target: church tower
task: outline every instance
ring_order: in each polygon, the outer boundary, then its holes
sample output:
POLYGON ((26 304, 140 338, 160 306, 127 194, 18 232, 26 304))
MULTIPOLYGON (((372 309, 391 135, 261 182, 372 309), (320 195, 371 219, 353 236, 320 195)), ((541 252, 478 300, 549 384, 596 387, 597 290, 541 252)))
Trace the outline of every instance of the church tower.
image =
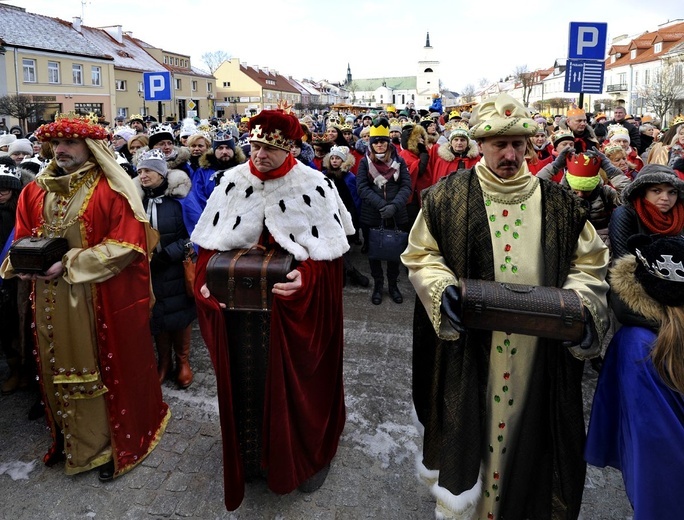
POLYGON ((346 80, 346 85, 347 85, 351 84, 352 80, 352 76, 349 63, 348 64, 346 80))
POLYGON ((417 93, 415 106, 426 107, 431 105, 433 101, 433 95, 440 95, 440 89, 439 61, 437 61, 434 53, 434 49, 430 43, 429 31, 426 37, 426 41, 421 58, 418 62, 418 68, 416 78, 416 89, 417 93))

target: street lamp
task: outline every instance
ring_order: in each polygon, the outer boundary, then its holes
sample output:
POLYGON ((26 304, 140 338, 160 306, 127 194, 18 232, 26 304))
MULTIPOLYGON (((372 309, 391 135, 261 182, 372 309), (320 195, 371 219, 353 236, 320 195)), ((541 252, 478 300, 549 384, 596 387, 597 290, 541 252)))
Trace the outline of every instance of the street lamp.
POLYGON ((147 111, 146 107, 144 91, 143 90, 139 90, 138 93, 139 97, 143 100, 143 116, 147 116, 147 111))

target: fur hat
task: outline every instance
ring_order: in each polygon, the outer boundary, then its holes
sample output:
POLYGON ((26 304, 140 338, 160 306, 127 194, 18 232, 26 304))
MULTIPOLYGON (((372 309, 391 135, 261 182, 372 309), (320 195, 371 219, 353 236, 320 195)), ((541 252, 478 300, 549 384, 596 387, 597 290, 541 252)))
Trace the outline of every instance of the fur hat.
POLYGON ((22 152, 29 155, 33 155, 33 146, 31 142, 27 139, 17 139, 10 143, 7 151, 8 155, 18 152, 22 152))
POLYGON ((657 184, 667 183, 675 187, 678 191, 680 200, 684 198, 684 181, 680 180, 672 168, 664 165, 652 164, 646 164, 638 173, 635 179, 624 188, 622 192, 623 201, 630 203, 639 196, 642 196, 647 186, 657 184))
POLYGON ((537 124, 530 116, 528 109, 519 101, 504 92, 496 96, 489 98, 474 107, 470 122, 472 126, 471 134, 474 139, 480 139, 497 136, 532 136, 536 133, 537 124))
POLYGON ((138 161, 137 168, 139 170, 143 168, 149 169, 154 171, 166 178, 168 171, 167 161, 163 152, 157 149, 151 149, 142 153, 138 161))
POLYGON ((301 139, 304 134, 298 119, 292 114, 282 110, 264 110, 249 120, 249 128, 250 132, 249 143, 256 142, 266 144, 284 150, 289 151, 294 140, 301 139))
POLYGON ((646 293, 659 303, 669 306, 684 306, 684 236, 654 238, 640 233, 629 238, 627 244, 628 249, 637 257, 637 265, 635 273, 635 277, 646 293))
POLYGON ((22 185, 21 184, 20 174, 14 166, 4 165, 6 164, 0 164, 0 189, 9 189, 18 191, 21 190, 22 185))
POLYGON ((149 130, 148 134, 149 140, 149 148, 152 149, 155 145, 164 140, 168 140, 174 142, 174 133, 171 125, 161 124, 155 126, 149 130))
POLYGON ((234 152, 235 148, 235 140, 231 132, 227 131, 221 131, 221 130, 216 133, 212 142, 212 147, 214 151, 221 145, 226 145, 230 147, 234 152))

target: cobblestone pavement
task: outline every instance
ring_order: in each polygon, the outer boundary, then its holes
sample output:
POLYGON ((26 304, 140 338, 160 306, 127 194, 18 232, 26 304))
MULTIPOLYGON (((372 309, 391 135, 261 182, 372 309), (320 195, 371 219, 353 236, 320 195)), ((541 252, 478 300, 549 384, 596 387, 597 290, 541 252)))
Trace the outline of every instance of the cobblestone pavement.
MULTIPOLYGON (((220 431, 218 421, 215 380, 207 351, 195 326, 191 359, 196 379, 190 389, 181 392, 169 381, 162 387, 165 399, 174 414, 157 449, 135 470, 109 483, 99 483, 96 472, 67 477, 61 464, 52 468, 45 467, 40 460, 50 441, 43 419, 27 421, 27 413, 35 397, 25 390, 0 398, 0 518, 16 520, 52 519, 57 520, 86 519, 104 520, 135 519, 312 519, 331 520, 374 518, 393 519, 434 519, 434 503, 427 489, 415 478, 414 459, 421 441, 412 419, 410 392, 411 370, 411 325, 414 294, 404 275, 399 283, 406 302, 397 306, 386 296, 381 306, 371 305, 369 288, 345 287, 345 325, 346 329, 345 372, 347 423, 329 475, 322 489, 307 495, 297 491, 282 497, 269 492, 264 482, 248 483, 244 504, 235 512, 226 512, 223 502, 220 431)), ((632 515, 618 471, 588 467, 582 514, 583 519, 630 519, 632 515)), ((588 367, 585 373, 584 392, 588 412, 597 375, 588 367)), ((368 273, 366 261, 355 253, 356 266, 368 273)), ((0 379, 4 380, 8 371, 4 359, 0 359, 0 379)))

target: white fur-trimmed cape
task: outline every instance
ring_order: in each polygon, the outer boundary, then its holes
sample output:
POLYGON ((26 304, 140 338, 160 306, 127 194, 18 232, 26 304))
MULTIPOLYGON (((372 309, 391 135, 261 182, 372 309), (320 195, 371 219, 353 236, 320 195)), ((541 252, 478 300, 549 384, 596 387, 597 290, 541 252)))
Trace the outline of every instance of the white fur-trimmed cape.
POLYGON ((320 172, 298 162, 285 176, 273 180, 262 181, 251 173, 248 162, 227 171, 212 193, 191 237, 192 242, 205 249, 222 251, 240 248, 248 248, 258 243, 264 222, 278 244, 292 254, 298 260, 330 260, 341 257, 349 248, 346 236, 355 233, 352 221, 333 183, 320 172))

